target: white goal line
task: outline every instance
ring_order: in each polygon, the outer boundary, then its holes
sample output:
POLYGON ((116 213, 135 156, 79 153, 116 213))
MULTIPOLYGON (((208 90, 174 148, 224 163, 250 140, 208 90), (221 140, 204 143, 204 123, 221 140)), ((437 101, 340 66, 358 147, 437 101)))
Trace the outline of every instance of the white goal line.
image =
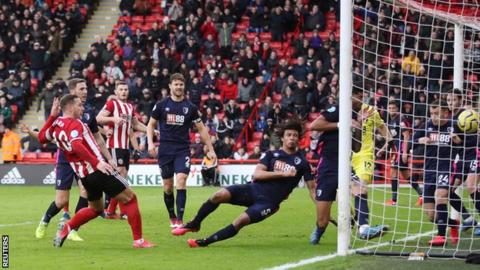
MULTIPOLYGON (((283 270, 290 269, 318 262, 327 260, 332 259, 339 256, 336 252, 332 254, 324 255, 301 260, 297 262, 288 263, 270 268, 264 270, 283 270)), ((396 243, 400 242, 404 242, 414 240, 422 237, 429 236, 437 232, 433 230, 428 232, 412 235, 395 241, 396 243)), ((390 242, 385 242, 370 246, 349 250, 347 254, 353 254, 359 251, 365 250, 387 246, 393 243, 389 241, 390 242)))

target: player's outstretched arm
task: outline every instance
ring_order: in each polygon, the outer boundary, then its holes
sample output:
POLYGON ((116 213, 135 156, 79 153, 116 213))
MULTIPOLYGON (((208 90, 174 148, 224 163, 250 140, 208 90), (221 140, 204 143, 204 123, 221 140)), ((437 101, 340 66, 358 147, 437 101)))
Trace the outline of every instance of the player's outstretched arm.
POLYGON ((134 131, 139 131, 145 133, 147 132, 147 126, 140 122, 136 117, 132 117, 132 127, 134 131))
POLYGON ((336 130, 338 127, 338 123, 336 122, 331 122, 325 119, 326 118, 322 115, 321 115, 313 121, 310 125, 310 130, 323 131, 327 131, 336 130))
POLYGON ((147 131, 146 129, 148 144, 148 150, 149 154, 153 157, 156 157, 156 149, 153 138, 154 136, 154 134, 158 121, 152 117, 151 116, 147 125, 147 131))
POLYGON ((254 172, 253 177, 255 181, 261 181, 278 180, 276 179, 281 180, 286 177, 292 177, 296 175, 296 171, 294 168, 290 170, 286 171, 279 172, 277 171, 268 171, 266 166, 262 164, 257 164, 257 165, 254 172))
POLYGON ((31 130, 29 126, 25 124, 21 124, 20 129, 22 133, 30 134, 28 135, 32 137, 39 139, 38 138, 39 132, 38 132, 31 130))

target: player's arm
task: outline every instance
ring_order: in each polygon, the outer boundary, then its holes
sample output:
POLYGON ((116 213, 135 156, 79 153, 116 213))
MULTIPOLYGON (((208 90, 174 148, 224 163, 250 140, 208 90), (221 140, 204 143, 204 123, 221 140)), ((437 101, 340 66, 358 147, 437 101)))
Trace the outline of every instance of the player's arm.
POLYGON ((401 156, 402 162, 407 163, 408 161, 409 150, 411 146, 410 143, 411 135, 410 131, 406 130, 402 131, 402 146, 401 144, 402 150, 402 154, 401 156))
POLYGON ((113 122, 114 123, 117 125, 120 125, 124 123, 125 121, 123 118, 114 116, 111 116, 111 112, 108 109, 104 108, 99 113, 96 118, 97 123, 101 125, 105 125, 113 122))
POLYGON ((362 139, 362 127, 360 123, 354 119, 352 119, 352 150, 356 153, 360 151, 361 149, 362 143, 361 145, 362 139))
POLYGON ((310 126, 310 130, 323 131, 327 131, 336 130, 338 125, 338 123, 336 122, 331 122, 326 119, 325 116, 321 115, 315 119, 311 124, 310 126))
POLYGON ((257 165, 254 172, 253 177, 255 181, 265 181, 282 179, 286 177, 292 177, 296 175, 296 171, 294 168, 291 170, 279 172, 277 171, 270 171, 266 170, 268 169, 266 165, 259 163, 261 164, 257 164, 257 165))
POLYGON ((146 126, 142 123, 135 117, 132 117, 132 126, 134 131, 138 131, 143 132, 145 133, 147 130, 147 126, 146 126))
POLYGON ((148 147, 148 151, 152 157, 156 157, 156 149, 153 138, 154 136, 155 130, 157 126, 158 122, 158 120, 152 117, 150 117, 149 122, 148 122, 146 131, 147 135, 148 147))
POLYGON ((95 140, 97 143, 103 156, 107 159, 108 163, 113 166, 115 165, 115 162, 112 157, 106 146, 105 140, 103 138, 100 132, 95 132, 94 135, 95 140))
POLYGON ((207 155, 210 159, 215 160, 216 160, 217 157, 216 156, 213 145, 212 145, 208 131, 208 130, 201 120, 199 118, 199 121, 196 121, 194 122, 197 129, 198 130, 201 137, 202 142, 207 145, 209 151, 208 151, 207 155))
POLYGON ((71 140, 72 149, 75 149, 75 154, 83 160, 88 161, 95 168, 106 174, 110 174, 114 171, 113 167, 108 165, 104 161, 100 160, 90 153, 84 145, 83 146, 82 140, 73 140, 72 142, 71 140))
POLYGON ((315 181, 305 181, 307 187, 309 191, 310 196, 313 202, 316 203, 315 195, 316 185, 315 181))
POLYGON ((32 137, 39 139, 38 138, 39 132, 38 132, 31 130, 29 126, 25 124, 21 124, 20 129, 22 133, 25 133, 32 137))
POLYGON ((378 127, 378 130, 381 136, 385 139, 385 143, 384 144, 377 153, 377 156, 379 156, 384 152, 387 150, 388 145, 392 139, 392 137, 388 128, 386 124, 384 123, 378 127))
POLYGON ((38 139, 41 144, 44 144, 49 142, 53 140, 53 138, 50 132, 50 128, 57 117, 51 115, 47 120, 47 121, 43 126, 39 133, 38 134, 38 139))
POLYGON ((130 140, 132 146, 135 151, 139 151, 140 147, 139 149, 139 144, 134 132, 132 131, 131 131, 129 136, 130 140))

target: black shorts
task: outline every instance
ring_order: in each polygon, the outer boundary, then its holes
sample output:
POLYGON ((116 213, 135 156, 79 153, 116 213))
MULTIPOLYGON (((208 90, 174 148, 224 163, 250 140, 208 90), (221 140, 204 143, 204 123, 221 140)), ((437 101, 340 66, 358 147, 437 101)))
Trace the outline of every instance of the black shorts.
POLYGON ((454 171, 455 179, 460 179, 462 182, 466 180, 469 174, 477 174, 478 172, 479 163, 478 160, 461 160, 456 163, 454 167, 454 171))
POLYGON ((451 184, 453 178, 450 172, 442 171, 444 172, 440 171, 435 173, 433 172, 426 173, 424 178, 423 199, 423 203, 435 203, 435 193, 436 189, 450 189, 452 185, 451 184))
POLYGON ((319 174, 316 179, 316 194, 315 199, 318 201, 327 201, 331 202, 336 200, 336 197, 338 185, 338 175, 335 174, 331 174, 327 175, 319 174))
POLYGON ((130 155, 130 151, 127 149, 114 148, 112 149, 111 150, 110 148, 112 157, 118 167, 125 167, 128 171, 129 167, 130 155))
POLYGON ((237 185, 232 185, 225 188, 231 193, 230 204, 243 206, 248 207, 245 212, 249 217, 251 223, 256 223, 261 221, 267 218, 277 212, 279 208, 278 204, 271 201, 264 195, 254 188, 254 184, 241 184, 237 185))
POLYGON ((392 159, 391 168, 394 169, 403 170, 407 170, 409 169, 409 165, 407 161, 407 163, 404 163, 400 157, 396 157, 393 161, 392 159))
POLYGON ((168 179, 173 177, 175 173, 183 173, 187 175, 190 173, 190 151, 180 151, 174 155, 164 154, 159 153, 158 160, 162 178, 164 179, 168 179))
POLYGON ((108 175, 101 172, 97 170, 94 172, 81 179, 82 183, 86 190, 88 195, 87 196, 88 201, 94 201, 102 198, 103 193, 105 193, 112 198, 116 196, 122 192, 129 187, 127 180, 123 177, 117 172, 112 175, 108 175))

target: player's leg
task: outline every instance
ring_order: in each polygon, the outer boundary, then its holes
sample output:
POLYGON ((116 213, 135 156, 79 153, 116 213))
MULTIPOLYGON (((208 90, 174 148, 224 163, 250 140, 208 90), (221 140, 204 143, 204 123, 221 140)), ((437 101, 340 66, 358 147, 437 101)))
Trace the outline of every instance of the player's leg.
POLYGON ((176 202, 177 226, 181 226, 183 223, 183 218, 185 210, 187 196, 186 183, 188 175, 190 171, 190 157, 188 152, 184 152, 184 153, 177 156, 174 161, 174 168, 176 175, 176 189, 177 193, 176 202))
POLYGON ((120 211, 126 214, 128 222, 131 228, 133 239, 133 246, 136 248, 149 248, 154 246, 154 245, 143 239, 142 225, 142 221, 136 194, 133 191, 128 185, 126 178, 123 177, 118 174, 114 174, 108 177, 103 186, 102 189, 112 197, 116 199, 119 203, 120 211))
POLYGON ((38 225, 36 229, 35 234, 36 238, 43 238, 45 235, 47 226, 52 218, 59 213, 68 201, 69 199, 69 194, 72 182, 73 182, 74 173, 69 164, 57 164, 55 168, 56 175, 55 188, 56 189, 55 200, 52 202, 50 204, 38 225))
MULTIPOLYGON (((479 187, 480 183, 480 175, 475 172, 476 173, 471 173, 467 176, 466 183, 466 187, 469 193, 473 203, 478 213, 480 213, 480 191, 479 187)), ((480 236, 480 227, 476 227, 473 235, 480 236)), ((476 221, 474 219, 470 227, 473 227, 477 225, 476 221)))
MULTIPOLYGON (((446 231, 448 223, 448 187, 446 188, 443 186, 437 186, 435 193, 435 217, 434 221, 437 226, 437 232, 438 230, 437 236, 432 239, 429 244, 433 246, 443 246, 446 242, 446 231)), ((440 174, 439 177, 444 175, 440 174)))
MULTIPOLYGON (((117 171, 122 177, 127 178, 128 174, 129 162, 130 155, 129 150, 125 149, 113 148, 115 149, 111 149, 112 155, 113 158, 117 167, 117 171)), ((110 219, 120 219, 123 215, 125 213, 120 213, 120 215, 116 215, 116 208, 118 203, 114 198, 110 198, 109 204, 107 208, 105 218, 110 219)))
POLYGON ((174 166, 173 162, 174 160, 174 156, 166 155, 159 156, 159 165, 161 174, 163 181, 163 187, 164 191, 163 193, 164 203, 167 209, 169 215, 170 223, 170 227, 176 227, 176 221, 177 217, 175 213, 175 197, 173 192, 174 184, 173 178, 174 174, 174 166))
POLYGON ((54 246, 58 247, 62 246, 65 240, 72 230, 76 230, 82 225, 95 218, 100 215, 103 211, 102 190, 100 186, 104 180, 101 172, 97 171, 93 173, 82 179, 82 183, 86 190, 88 195, 87 196, 89 202, 89 206, 81 209, 73 216, 73 218, 66 223, 61 223, 58 231, 54 240, 54 246))
POLYGON ((391 168, 391 182, 392 198, 386 202, 386 205, 392 206, 397 204, 398 192, 399 178, 398 180, 399 170, 398 164, 393 164, 391 168))
MULTIPOLYGON (((411 172, 409 168, 408 167, 408 164, 406 164, 407 166, 403 167, 400 168, 399 172, 401 177, 409 182, 412 188, 416 191, 419 196, 419 200, 421 200, 422 190, 417 181, 414 181, 412 175, 411 177, 411 172)), ((418 201, 417 204, 419 204, 418 201)))
POLYGON ((180 227, 173 229, 172 232, 173 235, 178 236, 183 235, 188 232, 196 232, 200 230, 201 224, 204 219, 210 214, 216 210, 220 204, 225 203, 229 203, 232 197, 232 193, 234 194, 238 194, 242 193, 247 195, 245 187, 239 187, 243 185, 234 185, 229 187, 221 189, 214 193, 210 198, 205 201, 199 209, 195 217, 190 221, 180 227))
POLYGON ((330 212, 333 201, 335 201, 336 197, 336 193, 338 185, 338 175, 325 175, 319 174, 317 178, 316 185, 315 203, 316 205, 316 217, 317 215, 316 225, 313 231, 310 236, 310 244, 318 244, 329 223, 330 219, 330 212))
POLYGON ((206 238, 202 239, 188 239, 188 243, 190 247, 205 247, 213 243, 231 238, 235 236, 242 228, 248 225, 260 222, 277 212, 279 208, 278 205, 274 205, 267 202, 264 203, 260 202, 252 205, 243 213, 231 224, 230 224, 206 238))

